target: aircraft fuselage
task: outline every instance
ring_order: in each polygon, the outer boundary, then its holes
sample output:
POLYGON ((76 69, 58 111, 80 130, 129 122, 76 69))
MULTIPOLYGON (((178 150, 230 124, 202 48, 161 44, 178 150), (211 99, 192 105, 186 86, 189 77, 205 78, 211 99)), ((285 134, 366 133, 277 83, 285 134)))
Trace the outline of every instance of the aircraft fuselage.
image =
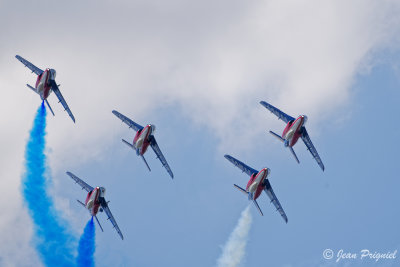
POLYGON ((308 118, 304 115, 300 115, 295 121, 290 121, 286 126, 282 134, 282 137, 285 141, 285 146, 289 146, 291 147, 295 145, 300 137, 301 137, 301 129, 304 125, 307 119, 308 118))
POLYGON ((102 187, 97 187, 88 193, 85 203, 86 208, 88 209, 91 215, 92 216, 96 216, 97 212, 98 213, 101 202, 100 201, 100 197, 104 197, 105 191, 106 190, 102 187))
POLYGON ((137 132, 135 136, 133 141, 133 145, 135 148, 138 154, 138 155, 142 155, 146 152, 149 145, 150 145, 150 141, 149 138, 152 133, 153 133, 155 128, 154 125, 148 124, 141 130, 137 132))
POLYGON ((268 175, 269 175, 270 171, 268 168, 264 168, 256 174, 253 174, 250 179, 246 187, 246 191, 252 194, 253 196, 253 200, 256 200, 260 195, 265 186, 264 185, 264 180, 267 179, 268 175))
POLYGON ((49 95, 51 91, 51 86, 49 80, 51 78, 52 72, 51 74, 51 69, 47 68, 41 75, 38 75, 37 80, 35 86, 35 88, 37 92, 40 96, 42 100, 46 100, 49 95))

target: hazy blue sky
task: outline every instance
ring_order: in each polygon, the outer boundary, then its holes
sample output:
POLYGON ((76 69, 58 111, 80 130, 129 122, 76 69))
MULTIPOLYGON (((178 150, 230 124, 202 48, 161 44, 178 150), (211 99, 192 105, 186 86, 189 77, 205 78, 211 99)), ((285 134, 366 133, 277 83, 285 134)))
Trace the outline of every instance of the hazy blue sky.
POLYGON ((399 15, 400 5, 397 1, 249 1, 211 1, 193 2, 174 0, 169 1, 76 1, 61 3, 50 1, 26 2, 0 1, 0 86, 3 91, 0 107, 1 142, 0 199, 2 214, 0 221, 0 266, 25 266, 41 264, 32 244, 32 223, 22 199, 20 187, 25 143, 40 100, 24 84, 34 84, 36 77, 14 58, 17 53, 42 68, 50 67, 57 70, 57 82, 76 119, 75 126, 52 94, 49 98, 56 116, 48 118, 48 152, 52 178, 51 194, 61 215, 67 219, 73 232, 79 237, 90 215, 75 200, 84 200, 86 195, 64 172, 71 171, 93 186, 105 186, 111 210, 125 238, 122 242, 103 214, 98 215, 105 232, 96 231, 96 266, 215 266, 224 245, 249 201, 232 184, 246 185, 248 177, 222 157, 228 153, 256 169, 271 168, 270 182, 289 219, 286 225, 264 193, 259 200, 264 217, 251 206, 252 222, 242 266, 396 266, 400 259, 381 261, 375 265, 373 261, 345 260, 336 263, 321 256, 326 248, 356 253, 363 249, 381 252, 400 250, 400 236, 398 154, 400 99, 399 15), (285 125, 258 103, 263 99, 293 116, 308 114, 307 130, 326 167, 323 173, 300 140, 294 148, 302 164, 297 164, 287 149, 266 131, 271 130, 280 133, 285 125), (115 109, 140 124, 153 123, 157 126, 156 138, 175 175, 172 181, 151 150, 145 155, 152 171, 148 171, 140 158, 121 142, 121 138, 132 140, 135 134, 110 112, 115 109))

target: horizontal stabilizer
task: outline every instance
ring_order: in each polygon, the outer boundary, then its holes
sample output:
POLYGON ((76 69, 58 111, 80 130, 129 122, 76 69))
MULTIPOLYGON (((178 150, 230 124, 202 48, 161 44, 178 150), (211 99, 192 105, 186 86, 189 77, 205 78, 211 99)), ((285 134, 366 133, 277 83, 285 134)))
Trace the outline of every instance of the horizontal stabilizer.
POLYGON ((256 200, 253 200, 254 205, 255 205, 259 212, 260 212, 261 216, 263 216, 263 214, 256 200))
POLYGON ((38 93, 35 88, 28 84, 26 84, 28 88, 29 88, 33 91, 38 94, 38 93))
POLYGON ((289 146, 289 148, 294 157, 298 164, 299 163, 300 163, 297 157, 297 156, 294 151, 293 147, 289 146))
POLYGON ((285 141, 281 136, 271 131, 268 132, 278 139, 283 142, 285 141))
POLYGON ((151 170, 146 160, 142 154, 141 157, 146 165, 149 171, 151 171, 151 170))
POLYGON ((44 100, 46 103, 48 107, 53 115, 54 117, 55 115, 52 109, 47 100, 48 99, 44 100))
POLYGON ((82 206, 86 208, 85 204, 79 200, 77 198, 77 202, 81 204, 82 206))
POLYGON ((104 231, 97 217, 98 216, 94 216, 99 226, 102 231, 103 233, 104 231))
POLYGON ((135 149, 133 145, 127 141, 123 139, 122 138, 122 142, 123 142, 127 145, 133 149, 135 149))
POLYGON ((248 192, 239 186, 235 184, 234 185, 235 189, 236 188, 243 193, 247 195, 248 195, 248 192))

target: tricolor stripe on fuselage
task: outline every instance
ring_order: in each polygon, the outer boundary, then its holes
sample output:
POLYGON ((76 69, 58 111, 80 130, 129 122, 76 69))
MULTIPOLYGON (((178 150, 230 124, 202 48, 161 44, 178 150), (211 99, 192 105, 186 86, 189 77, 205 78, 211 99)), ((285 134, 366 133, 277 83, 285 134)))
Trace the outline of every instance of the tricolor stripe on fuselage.
POLYGON ((142 130, 137 132, 133 141, 133 143, 136 149, 139 149, 140 155, 143 155, 146 151, 149 145, 150 145, 149 138, 150 134, 152 133, 152 129, 150 124, 147 125, 147 126, 142 129, 142 130))
POLYGON ((94 191, 89 192, 86 199, 85 203, 86 207, 89 211, 92 216, 96 216, 97 213, 100 205, 99 197, 100 193, 100 189, 101 188, 97 187, 92 190, 94 191), (87 205, 91 202, 89 201, 93 201, 93 203, 91 207, 90 207, 87 205))
POLYGON ((264 168, 259 172, 251 177, 246 187, 246 191, 252 194, 253 194, 254 197, 253 198, 254 200, 258 198, 264 188, 263 182, 267 177, 269 173, 269 172, 268 168, 264 168))
POLYGON ((36 89, 42 100, 46 100, 50 93, 51 86, 49 83, 50 73, 50 69, 46 69, 42 74, 38 76, 35 86, 36 89))
POLYGON ((300 115, 295 121, 288 122, 288 123, 284 130, 282 134, 282 138, 288 141, 288 145, 292 147, 293 146, 296 144, 301 135, 301 131, 300 130, 301 128, 304 124, 305 120, 305 116, 304 115, 300 115))

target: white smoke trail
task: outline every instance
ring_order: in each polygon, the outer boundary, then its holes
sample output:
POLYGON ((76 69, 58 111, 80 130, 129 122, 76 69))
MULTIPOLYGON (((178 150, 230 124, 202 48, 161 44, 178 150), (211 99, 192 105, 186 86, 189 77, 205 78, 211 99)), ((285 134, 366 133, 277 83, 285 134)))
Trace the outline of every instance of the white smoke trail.
POLYGON ((223 250, 221 255, 217 261, 217 267, 235 267, 239 266, 243 259, 245 254, 245 250, 248 238, 248 236, 252 220, 252 217, 250 211, 250 204, 242 213, 237 225, 231 234, 226 244, 224 245, 223 250))

